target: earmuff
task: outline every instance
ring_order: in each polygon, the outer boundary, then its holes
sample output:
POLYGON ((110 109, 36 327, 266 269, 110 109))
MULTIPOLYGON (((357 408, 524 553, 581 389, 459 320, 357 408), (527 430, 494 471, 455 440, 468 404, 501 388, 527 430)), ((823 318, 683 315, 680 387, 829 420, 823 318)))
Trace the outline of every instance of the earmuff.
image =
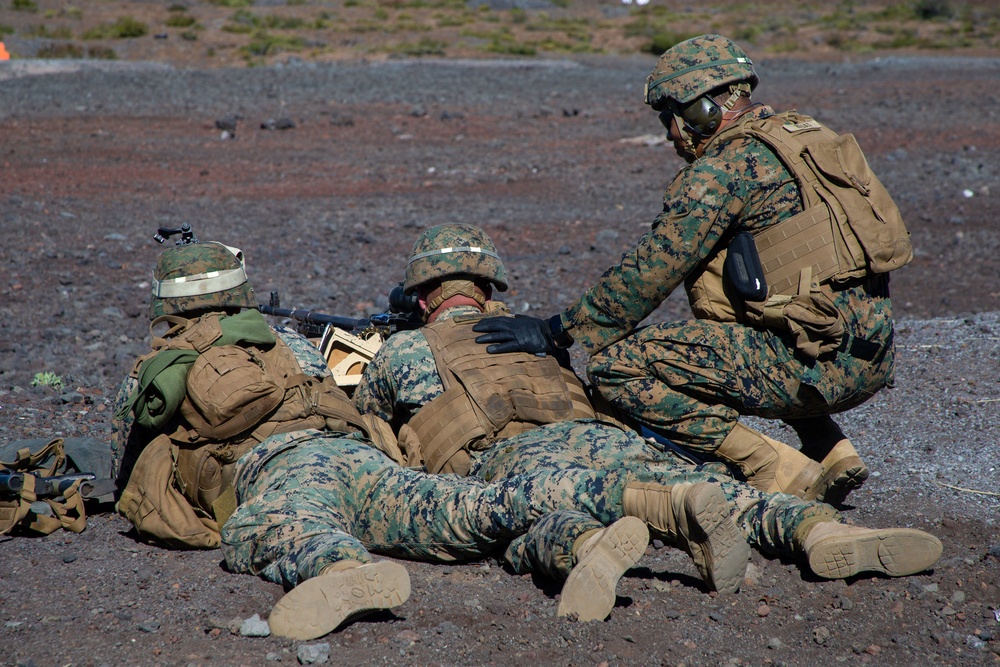
POLYGON ((686 129, 701 136, 711 136, 719 127, 723 118, 723 110, 711 97, 704 95, 680 110, 679 116, 683 119, 686 129))

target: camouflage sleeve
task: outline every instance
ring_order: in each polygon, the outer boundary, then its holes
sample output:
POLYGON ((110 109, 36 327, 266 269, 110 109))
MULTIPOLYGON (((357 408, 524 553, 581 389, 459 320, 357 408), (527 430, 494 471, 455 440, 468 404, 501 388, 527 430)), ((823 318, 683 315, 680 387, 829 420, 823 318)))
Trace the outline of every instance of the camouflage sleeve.
POLYGON ((606 270, 598 282, 575 304, 562 314, 563 323, 575 341, 592 354, 625 337, 644 319, 656 309, 711 252, 725 232, 739 216, 747 197, 747 184, 751 182, 746 171, 745 142, 731 142, 716 155, 703 157, 681 171, 669 185, 664 195, 662 212, 654 220, 650 231, 641 237, 635 248, 624 253, 619 263, 606 270))
POLYGON ((293 352, 303 372, 311 377, 320 378, 330 376, 331 372, 325 358, 314 343, 305 337, 293 330, 280 326, 276 326, 271 329, 293 352))
POLYGON ((396 336, 390 336, 380 348, 366 368, 353 396, 355 406, 362 415, 371 414, 391 424, 393 416, 394 407, 395 385, 393 374, 393 344, 396 336))
POLYGON ((112 475, 117 478, 132 431, 134 417, 134 413, 130 410, 119 416, 120 408, 126 403, 138 384, 138 380, 128 375, 123 381, 115 400, 113 409, 111 427, 112 475))
POLYGON ((389 423, 396 432, 424 405, 444 391, 432 353, 422 332, 415 330, 396 333, 387 339, 366 369, 354 396, 355 404, 359 412, 374 414, 389 423))

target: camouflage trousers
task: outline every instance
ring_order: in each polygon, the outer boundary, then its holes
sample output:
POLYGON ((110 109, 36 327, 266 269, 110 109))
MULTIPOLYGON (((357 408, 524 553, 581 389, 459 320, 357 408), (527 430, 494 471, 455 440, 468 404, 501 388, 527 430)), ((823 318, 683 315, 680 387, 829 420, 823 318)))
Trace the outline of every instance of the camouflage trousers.
POLYGON ((833 508, 784 495, 766 495, 724 477, 677 463, 673 456, 647 446, 642 439, 603 424, 568 422, 537 429, 505 441, 504 456, 484 457, 477 466, 484 478, 430 475, 398 466, 362 439, 303 430, 270 438, 239 460, 234 483, 239 507, 222 528, 222 550, 230 570, 256 574, 290 588, 320 573, 326 566, 341 560, 371 561, 371 552, 404 558, 437 561, 477 559, 507 545, 506 557, 517 572, 536 571, 559 578, 567 576, 575 562, 572 545, 583 534, 610 524, 623 516, 622 496, 629 481, 650 481, 669 484, 691 481, 719 481, 732 501, 733 516, 752 543, 771 553, 790 554, 793 529, 804 519, 833 508), (575 443, 599 427, 603 446, 577 447, 575 443))
MULTIPOLYGON (((526 562, 547 563, 552 559, 549 525, 572 525, 585 531, 607 525, 622 517, 622 495, 629 476, 582 469, 562 470, 553 468, 507 476, 489 484, 477 478, 427 474, 399 466, 361 438, 313 431, 299 431, 271 437, 239 460, 234 483, 239 507, 222 528, 222 551, 230 570, 256 574, 290 588, 320 573, 326 566, 341 560, 371 561, 371 552, 411 559, 450 561, 479 558, 517 540, 526 562), (569 509, 574 516, 557 516, 569 509)), ((576 533, 555 549, 570 553, 576 533)))
MULTIPOLYGON (((615 490, 614 501, 620 501, 620 489, 630 481, 656 482, 665 485, 705 482, 720 484, 729 502, 730 517, 740 529, 748 543, 769 555, 793 558, 797 555, 793 540, 794 532, 805 519, 820 516, 837 522, 843 519, 831 506, 814 501, 806 501, 787 494, 768 494, 735 480, 722 465, 691 465, 673 453, 635 434, 601 422, 580 420, 547 425, 507 439, 481 454, 473 467, 472 474, 484 480, 513 479, 528 472, 558 471, 589 477, 595 489, 615 490)), ((566 578, 576 561, 572 551, 573 542, 583 533, 621 518, 608 508, 612 514, 595 515, 577 511, 560 512, 541 518, 529 534, 512 540, 504 557, 518 573, 538 571, 557 578, 566 578)))
POLYGON ((809 363, 793 355, 791 346, 779 335, 737 324, 694 320, 685 322, 649 326, 591 356, 587 371, 591 382, 614 406, 676 443, 695 452, 708 453, 714 451, 733 428, 741 414, 776 419, 811 417, 843 411, 863 403, 890 381, 893 363, 892 345, 872 363, 841 352, 809 363))

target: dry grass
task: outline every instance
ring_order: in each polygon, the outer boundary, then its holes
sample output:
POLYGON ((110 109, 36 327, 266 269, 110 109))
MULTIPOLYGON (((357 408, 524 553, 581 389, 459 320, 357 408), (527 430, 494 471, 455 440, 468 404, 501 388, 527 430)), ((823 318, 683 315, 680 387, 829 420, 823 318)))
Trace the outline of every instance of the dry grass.
POLYGON ((548 10, 492 10, 488 1, 442 0, 286 0, 284 5, 257 6, 252 0, 187 0, 172 4, 107 0, 68 5, 62 0, 0 0, 0 32, 15 58, 45 57, 53 53, 88 53, 97 41, 124 59, 169 61, 181 66, 217 66, 270 63, 293 56, 303 60, 341 60, 407 57, 483 58, 506 57, 558 57, 569 54, 613 54, 658 53, 685 37, 719 31, 741 42, 752 54, 838 59, 846 54, 923 51, 996 55, 1000 52, 1000 7, 992 0, 763 0, 751 2, 652 0, 646 6, 623 5, 616 0, 554 0, 548 10))

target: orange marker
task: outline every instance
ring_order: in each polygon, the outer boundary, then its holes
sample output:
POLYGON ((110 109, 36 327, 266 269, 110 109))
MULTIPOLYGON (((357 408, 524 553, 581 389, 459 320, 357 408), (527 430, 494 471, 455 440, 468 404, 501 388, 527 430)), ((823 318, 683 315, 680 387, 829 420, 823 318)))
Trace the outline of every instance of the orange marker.
POLYGON ((10 56, 5 47, 3 42, 0 40, 0 61, 6 61, 10 59, 10 56))

